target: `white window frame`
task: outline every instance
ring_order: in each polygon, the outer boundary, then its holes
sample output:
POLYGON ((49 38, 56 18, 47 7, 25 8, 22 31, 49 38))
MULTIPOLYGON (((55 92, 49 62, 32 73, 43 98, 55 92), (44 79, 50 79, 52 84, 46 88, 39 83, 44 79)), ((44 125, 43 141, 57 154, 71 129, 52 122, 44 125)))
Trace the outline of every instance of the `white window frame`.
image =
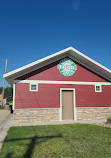
POLYGON ((38 83, 30 83, 30 91, 37 92, 38 90, 38 83), (36 85, 36 90, 32 90, 31 87, 31 85, 36 85))
POLYGON ((102 91, 102 85, 96 84, 95 87, 95 92, 103 92, 102 91), (98 91, 96 89, 97 86, 101 87, 100 88, 100 90, 98 91))

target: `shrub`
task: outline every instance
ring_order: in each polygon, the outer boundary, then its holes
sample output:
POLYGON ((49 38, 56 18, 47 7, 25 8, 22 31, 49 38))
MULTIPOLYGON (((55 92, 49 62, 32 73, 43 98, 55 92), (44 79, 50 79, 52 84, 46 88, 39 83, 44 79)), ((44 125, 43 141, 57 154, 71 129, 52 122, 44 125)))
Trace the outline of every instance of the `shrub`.
POLYGON ((3 107, 0 107, 0 109, 4 109, 4 105, 3 107))
POLYGON ((111 123, 111 117, 108 117, 107 119, 107 123, 111 123))

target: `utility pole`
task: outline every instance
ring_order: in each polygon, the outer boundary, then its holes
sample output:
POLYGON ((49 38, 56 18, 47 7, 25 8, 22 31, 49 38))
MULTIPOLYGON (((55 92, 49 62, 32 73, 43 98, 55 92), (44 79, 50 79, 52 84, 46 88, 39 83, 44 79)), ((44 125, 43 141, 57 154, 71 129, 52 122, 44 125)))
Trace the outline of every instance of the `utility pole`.
MULTIPOLYGON (((2 101, 1 105, 3 108, 3 106, 4 102, 3 104, 4 97, 4 93, 5 83, 5 79, 3 79, 3 83, 2 96, 2 101)), ((6 74, 7 64, 8 58, 7 60, 6 58, 5 63, 5 72, 6 74)))

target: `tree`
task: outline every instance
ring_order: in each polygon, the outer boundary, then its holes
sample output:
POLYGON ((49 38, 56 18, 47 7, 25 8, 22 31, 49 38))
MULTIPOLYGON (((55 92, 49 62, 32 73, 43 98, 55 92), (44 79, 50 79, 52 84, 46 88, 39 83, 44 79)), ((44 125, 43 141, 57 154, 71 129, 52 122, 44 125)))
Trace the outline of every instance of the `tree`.
MULTIPOLYGON (((4 91, 4 98, 8 98, 7 99, 8 102, 13 100, 13 88, 11 87, 6 87, 4 91)), ((0 91, 2 94, 2 91, 3 87, 0 87, 0 91)))

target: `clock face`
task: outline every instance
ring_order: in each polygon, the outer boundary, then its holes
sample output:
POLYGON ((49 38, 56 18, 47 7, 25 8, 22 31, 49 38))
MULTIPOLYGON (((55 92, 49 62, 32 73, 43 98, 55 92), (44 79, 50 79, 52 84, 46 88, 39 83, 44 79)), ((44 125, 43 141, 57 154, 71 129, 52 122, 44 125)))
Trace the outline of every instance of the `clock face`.
POLYGON ((77 69, 77 67, 73 61, 67 58, 63 59, 62 59, 58 65, 57 66, 57 67, 62 75, 67 76, 72 76, 75 72, 77 69))

